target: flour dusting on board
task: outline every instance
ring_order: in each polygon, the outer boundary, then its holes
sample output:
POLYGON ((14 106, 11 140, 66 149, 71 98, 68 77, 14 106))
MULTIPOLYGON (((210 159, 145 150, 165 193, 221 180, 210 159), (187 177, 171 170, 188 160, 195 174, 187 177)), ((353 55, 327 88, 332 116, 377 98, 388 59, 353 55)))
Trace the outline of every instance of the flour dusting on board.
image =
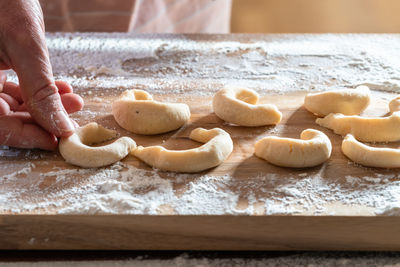
MULTIPOLYGON (((104 94, 118 95, 121 91, 132 87, 146 90, 153 94, 164 95, 165 100, 176 101, 176 95, 183 93, 187 96, 210 96, 227 83, 253 88, 263 95, 270 93, 284 94, 296 91, 313 91, 355 87, 365 83, 386 102, 393 93, 400 91, 400 37, 396 35, 293 35, 268 36, 263 39, 256 36, 237 36, 233 39, 198 40, 194 36, 146 35, 131 36, 123 34, 83 34, 52 34, 47 37, 54 71, 56 77, 70 82, 78 93, 98 104, 102 109, 86 109, 78 113, 85 123, 109 115, 111 103, 101 99, 104 94)), ((239 165, 234 172, 219 176, 211 173, 191 174, 181 174, 160 172, 124 161, 105 168, 93 169, 79 169, 66 164, 54 153, 13 149, 0 147, 0 156, 4 163, 0 165, 0 169, 5 175, 0 178, 0 212, 84 214, 105 213, 132 214, 325 214, 337 214, 338 210, 348 210, 346 214, 363 214, 400 215, 400 178, 396 171, 382 170, 372 170, 350 163, 341 169, 330 168, 336 163, 328 162, 316 168, 300 170, 285 169, 284 177, 272 168, 270 172, 259 172, 255 177, 245 177, 245 169, 241 175, 239 165), (47 159, 55 160, 55 165, 48 164, 47 159)), ((278 126, 269 130, 267 134, 279 135, 288 127, 298 127, 294 124, 278 126)), ((9 80, 16 80, 12 73, 9 80)))
MULTIPOLYGON (((337 183, 323 179, 319 173, 323 172, 324 166, 315 174, 300 173, 296 176, 288 177, 283 181, 273 174, 265 174, 251 178, 247 181, 236 181, 232 175, 212 176, 205 174, 184 174, 168 173, 142 169, 120 162, 106 168, 92 169, 65 169, 56 167, 45 173, 41 173, 39 178, 32 182, 30 187, 20 192, 7 192, 0 190, 0 202, 1 212, 34 212, 43 213, 57 208, 58 213, 74 214, 79 213, 89 214, 104 213, 133 214, 224 214, 256 214, 256 203, 262 204, 263 214, 273 215, 282 214, 335 214, 329 212, 329 204, 338 202, 344 205, 369 206, 376 214, 398 215, 400 199, 400 182, 393 178, 367 177, 360 178, 346 177, 347 183, 337 183), (52 177, 55 179, 50 187, 41 188, 41 184, 47 179, 52 177), (247 198, 248 205, 243 208, 237 208, 239 198, 247 198), (20 196, 30 195, 27 200, 20 196), (270 190, 271 185, 275 186, 275 190, 270 190), (85 177, 84 181, 79 180, 79 177, 85 177), (178 187, 184 185, 183 189, 178 187)), ((3 177, 2 184, 9 183, 16 179, 20 178, 21 172, 3 177)), ((36 166, 28 163, 26 168, 21 169, 23 173, 36 166)))
MULTIPOLYGON (((48 42, 54 74, 57 78, 69 81, 74 87, 95 89, 116 88, 124 89, 135 87, 144 88, 153 94, 189 93, 197 95, 211 95, 224 85, 233 83, 255 89, 259 92, 268 92, 282 93, 309 90, 317 91, 335 89, 347 87, 352 88, 364 84, 375 90, 397 92, 400 88, 400 70, 399 49, 400 37, 395 35, 302 35, 272 35, 263 40, 249 36, 241 40, 222 41, 217 37, 213 40, 205 41, 197 40, 190 35, 140 35, 132 36, 116 33, 82 33, 78 34, 59 33, 48 35, 48 42)), ((11 76, 11 80, 15 80, 16 76, 11 76)))
POLYGON ((270 91, 280 93, 303 90, 322 90, 352 87, 362 84, 368 85, 371 89, 387 91, 396 91, 400 90, 399 35, 299 35, 270 37, 263 41, 249 37, 244 41, 198 41, 187 35, 177 36, 168 39, 162 36, 153 36, 147 35, 130 38, 120 34, 56 34, 49 36, 49 47, 52 52, 52 62, 56 76, 67 80, 76 86, 121 87, 144 86, 153 93, 165 94, 185 92, 191 89, 192 94, 212 94, 225 84, 233 83, 252 88, 260 92, 270 91), (193 79, 202 81, 194 83, 193 79))

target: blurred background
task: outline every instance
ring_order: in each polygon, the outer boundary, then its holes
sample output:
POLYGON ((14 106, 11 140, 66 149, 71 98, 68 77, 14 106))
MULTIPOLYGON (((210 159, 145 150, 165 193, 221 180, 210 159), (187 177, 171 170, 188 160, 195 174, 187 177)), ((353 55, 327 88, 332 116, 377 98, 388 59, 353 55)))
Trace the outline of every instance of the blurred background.
POLYGON ((233 0, 231 27, 232 32, 261 33, 321 33, 325 32, 340 33, 360 32, 361 33, 381 33, 388 32, 393 33, 400 32, 400 0, 233 0))
POLYGON ((400 31, 400 17, 398 13, 400 9, 400 0, 40 0, 44 11, 46 27, 47 31, 84 31, 159 32, 212 33, 312 33, 395 33, 400 31))

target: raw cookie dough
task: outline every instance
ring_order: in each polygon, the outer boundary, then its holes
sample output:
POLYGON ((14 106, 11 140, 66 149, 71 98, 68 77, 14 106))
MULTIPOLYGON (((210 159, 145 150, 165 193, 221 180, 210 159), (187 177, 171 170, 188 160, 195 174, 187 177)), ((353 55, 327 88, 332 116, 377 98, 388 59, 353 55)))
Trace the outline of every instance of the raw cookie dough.
POLYGON ((235 124, 242 126, 254 126, 273 125, 278 124, 281 120, 282 115, 275 105, 269 104, 257 104, 259 99, 257 92, 246 88, 230 87, 226 87, 215 94, 213 101, 213 108, 216 115, 223 120, 235 124))
POLYGON ((104 142, 113 139, 117 137, 117 132, 103 127, 94 122, 93 122, 76 129, 74 134, 66 138, 61 138, 59 145, 59 150, 62 156, 68 163, 83 167, 100 167, 112 164, 122 159, 128 155, 130 151, 136 147, 136 143, 129 137, 122 137, 110 144, 104 146, 92 147, 87 145, 104 142))
POLYGON ((171 131, 177 129, 185 124, 190 118, 190 109, 186 104, 178 103, 164 103, 153 100, 152 96, 143 90, 127 90, 121 94, 119 98, 112 104, 112 112, 117 123, 122 127, 127 130, 137 134, 143 134, 148 135, 159 134, 171 131))
POLYGON ((233 149, 233 142, 228 133, 221 129, 217 128, 209 130, 201 128, 195 128, 190 135, 190 139, 200 142, 205 143, 205 144, 197 148, 185 150, 169 150, 159 146, 144 147, 140 146, 131 153, 149 165, 155 168, 166 171, 183 172, 198 172, 220 165, 231 153, 233 149))
POLYGON ((331 155, 332 146, 328 137, 322 132, 312 129, 306 129, 301 134, 301 140, 290 138, 284 138, 273 136, 266 137, 258 141, 255 145, 255 155, 275 165, 283 167, 293 167, 297 168, 308 167, 312 167, 320 164, 326 161, 331 155))
POLYGON ((398 97, 394 98, 394 99, 390 101, 389 106, 390 114, 393 114, 395 112, 400 111, 400 97, 398 97))
POLYGON ((369 88, 366 86, 359 86, 354 89, 349 89, 330 91, 315 93, 311 93, 306 96, 304 100, 304 107, 309 111, 315 114, 315 115, 323 117, 331 113, 340 113, 346 115, 358 115, 369 106, 371 96, 369 88))
POLYGON ((348 158, 357 163, 366 166, 370 167, 391 168, 400 168, 400 149, 385 148, 381 148, 373 147, 363 144, 355 139, 353 135, 347 134, 342 143, 342 151, 348 158))
POLYGON ((324 118, 317 118, 316 123, 322 126, 333 130, 337 134, 344 136, 350 133, 358 140, 364 142, 383 142, 400 141, 400 112, 396 109, 400 107, 398 104, 399 99, 395 97, 389 104, 392 113, 393 114, 387 117, 364 117, 353 115, 355 116, 348 116, 341 114, 330 114, 324 118))

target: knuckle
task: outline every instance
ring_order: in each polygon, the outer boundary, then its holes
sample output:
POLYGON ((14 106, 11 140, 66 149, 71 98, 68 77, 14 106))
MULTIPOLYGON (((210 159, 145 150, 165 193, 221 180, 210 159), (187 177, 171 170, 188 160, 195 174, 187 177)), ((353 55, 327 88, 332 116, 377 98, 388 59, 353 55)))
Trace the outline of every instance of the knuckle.
MULTIPOLYGON (((27 106, 31 113, 39 112, 40 113, 47 112, 51 112, 51 111, 56 109, 58 105, 59 95, 58 95, 56 86, 51 84, 42 87, 37 90, 35 90, 33 94, 25 101, 27 106)), ((41 116, 45 115, 49 115, 47 114, 41 114, 41 116)), ((38 115, 40 114, 35 114, 38 115)))
POLYGON ((40 102, 52 97, 53 95, 57 94, 58 91, 56 86, 51 84, 48 84, 40 88, 33 93, 32 98, 35 102, 40 102))

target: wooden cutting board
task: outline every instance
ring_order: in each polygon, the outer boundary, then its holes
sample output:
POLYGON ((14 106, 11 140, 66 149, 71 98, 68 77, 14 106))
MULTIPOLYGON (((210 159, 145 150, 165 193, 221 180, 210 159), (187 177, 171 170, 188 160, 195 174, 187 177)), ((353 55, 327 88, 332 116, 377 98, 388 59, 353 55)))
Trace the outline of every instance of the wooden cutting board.
MULTIPOLYGON (((86 104, 84 110, 72 116, 81 125, 94 121, 108 128, 116 129, 122 136, 130 136, 140 145, 162 145, 170 149, 185 149, 200 146, 188 138, 190 131, 198 127, 210 128, 219 127, 230 133, 234 143, 234 151, 224 163, 213 169, 197 174, 179 174, 158 172, 130 155, 122 161, 124 167, 115 171, 122 174, 126 167, 139 170, 120 176, 107 176, 108 167, 98 170, 81 170, 64 162, 58 153, 33 150, 1 149, 0 191, 3 196, 0 200, 0 249, 111 249, 254 250, 400 250, 400 223, 399 216, 387 213, 377 214, 377 208, 383 205, 365 200, 371 190, 371 197, 384 196, 390 188, 396 189, 398 178, 398 170, 365 168, 352 163, 340 152, 342 137, 315 124, 315 117, 302 106, 306 91, 278 93, 260 89, 262 103, 274 103, 283 113, 283 120, 278 126, 254 127, 241 127, 228 124, 216 117, 211 108, 212 92, 221 87, 217 79, 213 82, 194 79, 183 84, 180 93, 169 83, 163 85, 168 94, 155 91, 154 99, 163 101, 188 103, 192 113, 191 121, 181 129, 163 135, 145 136, 131 134, 118 126, 110 113, 113 101, 126 87, 100 87, 79 84, 75 85, 75 91, 83 96, 86 104), (281 168, 270 164, 254 156, 254 143, 264 136, 273 135, 298 138, 302 130, 309 128, 318 129, 327 134, 333 145, 332 157, 321 166, 305 169, 281 168), (164 198, 168 192, 158 190, 159 184, 155 183, 123 191, 102 186, 114 181, 125 187, 124 182, 132 180, 144 180, 156 177, 170 185, 173 199, 164 198), (135 206, 108 209, 101 207, 119 199, 118 205, 132 195, 140 202, 135 211, 135 206), (216 196, 213 207, 213 194, 195 195, 192 190, 203 187, 215 186, 216 194, 224 194, 222 200, 216 196), (108 198, 97 202, 89 197, 91 193, 94 199, 104 193, 108 198), (105 175, 101 181, 92 177, 100 172, 105 175), (215 177, 214 182, 203 183, 205 177, 215 177), (121 197, 110 197, 114 189, 121 197)), ((384 115, 387 111, 387 102, 396 94, 373 91, 374 100, 364 115, 384 115)), ((139 88, 153 92, 153 88, 142 82, 139 88)), ((85 77, 86 81, 96 79, 92 77, 85 77)), ((263 41, 262 37, 251 37, 263 41)), ((210 192, 205 189, 197 192, 210 192)), ((157 83, 164 83, 162 78, 157 83)))

